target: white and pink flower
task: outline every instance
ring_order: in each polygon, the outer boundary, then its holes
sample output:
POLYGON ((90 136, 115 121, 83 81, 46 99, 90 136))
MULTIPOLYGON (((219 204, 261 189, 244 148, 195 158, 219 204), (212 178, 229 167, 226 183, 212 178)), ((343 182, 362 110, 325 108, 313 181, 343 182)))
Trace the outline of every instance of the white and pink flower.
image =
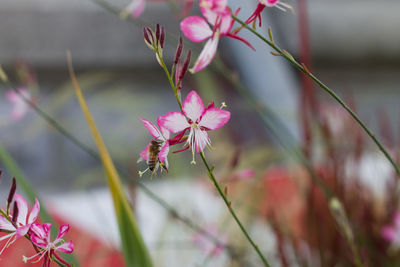
POLYGON ((17 219, 10 218, 11 221, 16 221, 13 223, 7 219, 1 216, 0 217, 0 230, 8 232, 8 233, 0 238, 0 241, 7 239, 7 241, 5 245, 0 252, 0 255, 4 250, 4 249, 16 241, 18 238, 27 234, 32 225, 36 220, 38 216, 40 208, 40 205, 37 199, 35 199, 35 204, 29 214, 28 209, 28 204, 26 200, 19 194, 15 194, 14 199, 18 209, 17 219))
POLYGON ((187 140, 188 146, 182 150, 186 150, 191 148, 193 156, 192 163, 195 163, 194 158, 194 152, 201 153, 205 147, 211 144, 207 131, 212 130, 217 130, 227 123, 230 118, 230 112, 222 109, 215 108, 213 103, 206 108, 205 108, 199 95, 195 91, 191 91, 187 96, 183 103, 182 108, 183 113, 176 111, 168 113, 158 119, 159 126, 168 130, 174 133, 180 133, 179 136, 187 130, 190 131, 187 140))
POLYGON ((231 31, 234 21, 231 16, 229 7, 227 5, 227 0, 200 0, 200 8, 203 15, 206 19, 198 16, 190 16, 186 18, 181 22, 180 26, 183 33, 187 38, 194 42, 200 42, 207 41, 203 49, 191 70, 193 72, 197 72, 203 69, 211 63, 216 53, 220 37, 227 36, 242 41, 253 49, 249 42, 233 33, 231 31))
POLYGON ((52 224, 43 224, 43 225, 34 223, 31 227, 31 232, 30 236, 32 243, 40 249, 38 253, 30 257, 23 256, 23 260, 26 264, 28 262, 37 263, 43 259, 43 266, 50 267, 50 263, 53 256, 59 261, 66 265, 66 266, 71 266, 61 258, 56 252, 59 251, 66 253, 72 253, 74 249, 74 245, 72 241, 65 242, 62 238, 67 233, 69 229, 69 225, 65 224, 60 226, 58 235, 54 241, 51 241, 50 231, 52 224))
POLYGON ((30 109, 29 105, 26 101, 26 100, 31 101, 31 96, 29 92, 26 88, 17 88, 19 89, 15 89, 20 93, 15 92, 13 89, 8 90, 6 94, 6 98, 8 101, 12 106, 11 118, 16 121, 18 121, 22 119, 29 110, 30 109))

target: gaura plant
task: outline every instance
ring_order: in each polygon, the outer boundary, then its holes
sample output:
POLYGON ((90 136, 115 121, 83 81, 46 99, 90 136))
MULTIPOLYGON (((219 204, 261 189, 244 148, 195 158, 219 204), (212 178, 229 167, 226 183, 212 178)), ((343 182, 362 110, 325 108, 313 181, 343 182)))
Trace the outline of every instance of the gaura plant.
MULTIPOLYGON (((199 4, 203 17, 188 17, 181 22, 181 28, 184 35, 192 41, 197 42, 207 41, 193 67, 189 68, 191 54, 190 50, 182 64, 180 57, 183 49, 183 42, 180 38, 172 68, 167 67, 163 58, 163 52, 166 35, 164 28, 158 25, 154 31, 148 27, 144 28, 144 36, 145 42, 155 53, 156 59, 166 74, 178 104, 180 111, 172 111, 156 118, 157 126, 146 119, 139 118, 153 137, 151 141, 140 154, 140 159, 145 160, 152 175, 159 169, 167 171, 169 167, 168 156, 171 146, 184 143, 184 147, 174 152, 182 152, 186 150, 191 150, 193 164, 197 153, 201 157, 211 181, 226 205, 230 213, 265 266, 270 265, 241 222, 227 197, 227 193, 223 192, 213 173, 214 167, 210 167, 204 153, 205 147, 212 145, 208 132, 222 128, 230 119, 230 112, 224 109, 225 103, 218 109, 213 102, 206 107, 198 93, 194 91, 186 90, 182 83, 187 71, 195 73, 209 66, 212 62, 217 51, 219 39, 225 35, 242 41, 251 47, 249 43, 237 35, 241 29, 246 29, 253 33, 274 50, 273 55, 283 57, 312 79, 346 109, 370 136, 391 163, 397 174, 400 174, 398 166, 379 141, 361 121, 355 113, 331 90, 314 76, 304 64, 300 64, 286 51, 279 48, 274 41, 270 29, 268 39, 256 31, 256 24, 257 18, 261 27, 261 13, 265 7, 276 7, 284 10, 292 8, 288 4, 278 1, 259 1, 257 8, 245 22, 238 18, 238 11, 234 13, 230 9, 226 0, 201 0, 199 4), (241 25, 232 31, 235 21, 241 25), (186 96, 183 102, 181 98, 182 92, 186 96), (171 139, 171 133, 176 134, 171 139), (251 22, 253 27, 248 27, 251 22)), ((127 266, 151 266, 151 261, 142 240, 115 168, 93 120, 79 87, 71 66, 71 75, 77 95, 84 113, 87 119, 101 156, 113 198, 121 233, 122 244, 127 266)), ((8 236, 4 238, 6 248, 25 233, 25 237, 30 238, 38 250, 36 254, 30 257, 25 257, 25 261, 37 261, 43 260, 44 265, 50 265, 51 261, 67 265, 58 258, 58 252, 72 252, 73 247, 71 242, 64 243, 60 240, 69 227, 64 225, 60 227, 60 232, 54 241, 49 237, 50 229, 50 224, 39 224, 35 222, 39 208, 36 202, 30 213, 25 202, 16 194, 13 212, 9 213, 9 205, 2 215, 2 224, 8 236)), ((364 259, 360 257, 354 235, 344 207, 332 192, 322 190, 329 202, 334 218, 350 243, 355 259, 353 263, 362 267, 364 259)), ((382 235, 396 245, 398 226, 397 220, 394 215, 393 222, 388 222, 387 226, 382 229, 382 235)), ((139 16, 143 10, 145 1, 134 0, 125 11, 135 17, 139 16)), ((306 164, 311 169, 310 176, 315 176, 312 167, 306 164)), ((173 159, 170 166, 173 167, 173 159)), ((145 171, 140 173, 141 177, 145 171)))

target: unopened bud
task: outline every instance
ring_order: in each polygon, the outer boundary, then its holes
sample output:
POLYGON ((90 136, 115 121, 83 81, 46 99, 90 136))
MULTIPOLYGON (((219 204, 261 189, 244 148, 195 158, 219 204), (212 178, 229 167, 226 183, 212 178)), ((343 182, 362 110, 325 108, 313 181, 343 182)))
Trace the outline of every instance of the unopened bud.
POLYGON ((186 58, 182 67, 178 80, 182 80, 184 77, 189 67, 191 56, 191 50, 189 50, 187 54, 186 58))
POLYGON ((179 39, 179 41, 176 52, 174 60, 174 65, 177 65, 180 59, 183 47, 183 41, 181 36, 179 39))
POLYGON ((15 223, 16 223, 18 215, 19 212, 18 207, 14 201, 13 210, 12 217, 12 221, 15 223))
POLYGON ((160 39, 161 30, 160 32, 160 26, 158 23, 156 26, 156 33, 155 37, 156 35, 156 40, 159 41, 160 39))
POLYGON ((159 42, 162 49, 164 47, 165 37, 165 31, 164 27, 161 27, 161 32, 159 42))
POLYGON ((143 28, 143 33, 145 41, 150 44, 151 43, 148 35, 147 29, 144 27, 143 28))
POLYGON ((16 180, 14 177, 12 180, 12 183, 9 193, 7 200, 7 210, 9 210, 9 207, 12 202, 13 201, 16 190, 17 185, 16 184, 16 180))

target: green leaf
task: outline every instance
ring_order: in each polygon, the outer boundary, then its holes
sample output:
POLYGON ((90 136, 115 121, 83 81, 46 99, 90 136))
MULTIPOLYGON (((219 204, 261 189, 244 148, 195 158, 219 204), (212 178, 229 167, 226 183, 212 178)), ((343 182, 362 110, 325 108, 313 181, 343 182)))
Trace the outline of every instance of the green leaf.
MULTIPOLYGON (((24 193, 27 199, 30 203, 34 203, 36 197, 40 203, 40 210, 39 215, 42 221, 52 223, 58 229, 59 226, 56 224, 54 220, 46 209, 42 202, 40 198, 33 187, 20 169, 17 164, 11 156, 4 147, 0 143, 0 160, 4 165, 7 170, 14 176, 17 182, 17 188, 20 188, 24 193)), ((77 259, 75 258, 73 254, 66 254, 62 256, 66 261, 75 265, 75 266, 79 266, 77 259)), ((56 238, 56 233, 52 230, 52 238, 56 238)))
POLYGON ((115 211, 119 227, 124 257, 126 266, 133 267, 151 267, 152 263, 150 257, 139 230, 133 213, 127 198, 124 192, 122 184, 118 174, 106 147, 103 141, 91 114, 85 100, 73 70, 69 51, 67 55, 69 66, 70 75, 75 91, 83 112, 87 120, 88 125, 91 131, 102 161, 110 191, 112 196, 115 211))

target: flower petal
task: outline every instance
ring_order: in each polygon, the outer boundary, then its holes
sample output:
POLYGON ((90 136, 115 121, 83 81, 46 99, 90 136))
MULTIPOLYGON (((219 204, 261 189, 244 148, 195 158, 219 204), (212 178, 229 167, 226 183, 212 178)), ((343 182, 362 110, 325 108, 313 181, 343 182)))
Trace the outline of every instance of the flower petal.
POLYGON ((197 60, 195 64, 191 70, 194 73, 199 71, 203 69, 209 65, 215 56, 218 45, 219 38, 218 34, 215 34, 214 38, 209 39, 205 45, 197 60))
POLYGON ((0 216, 0 230, 12 231, 16 231, 16 229, 11 222, 10 222, 6 219, 4 217, 0 216))
POLYGON ((31 228, 32 234, 33 235, 40 237, 41 239, 45 239, 46 237, 46 233, 43 228, 43 226, 37 223, 33 223, 35 224, 32 224, 30 230, 31 228))
POLYGON ((28 224, 32 224, 37 219, 40 209, 40 205, 39 201, 35 198, 35 204, 32 209, 29 216, 28 220, 28 224))
POLYGON ((207 145, 210 145, 210 140, 208 135, 207 132, 197 128, 197 129, 194 130, 194 136, 193 140, 192 149, 198 153, 201 153, 207 145))
POLYGON ((159 138, 161 134, 154 124, 151 122, 143 118, 139 117, 139 118, 143 123, 146 128, 154 138, 158 139, 159 138))
POLYGON ((190 16, 186 18, 180 23, 180 27, 184 35, 189 39, 194 42, 201 42, 211 37, 212 33, 212 31, 210 27, 207 23, 202 17, 196 16, 190 16))
POLYGON ((182 113, 175 111, 174 112, 170 112, 159 118, 159 126, 164 128, 174 133, 176 133, 182 131, 190 126, 185 117, 182 113))
POLYGON ((32 225, 28 224, 23 226, 22 226, 17 229, 16 234, 17 238, 18 238, 27 234, 31 226, 32 225))
POLYGON ((161 149, 158 156, 160 161, 163 162, 165 162, 167 158, 167 156, 169 152, 169 146, 168 142, 165 142, 165 143, 161 149))
POLYGON ((197 123, 199 118, 200 118, 204 111, 204 106, 202 101, 199 95, 193 90, 187 96, 183 103, 182 107, 183 111, 188 118, 197 123))
POLYGON ((200 126, 204 127, 210 130, 214 130, 218 129, 224 125, 229 121, 230 117, 230 112, 228 111, 216 108, 211 108, 206 110, 202 117, 200 122, 199 125, 200 126))
POLYGON ((48 247, 47 246, 47 244, 46 240, 45 240, 38 236, 34 234, 33 233, 30 237, 33 243, 34 244, 39 247, 44 248, 48 247))
POLYGON ((167 129, 161 126, 160 117, 157 118, 157 123, 160 129, 161 133, 165 140, 168 140, 170 137, 170 131, 167 129))
POLYGON ((55 241, 53 242, 57 243, 57 241, 63 237, 69 230, 69 226, 68 224, 64 224, 60 226, 58 235, 57 236, 55 241))
POLYGON ((63 251, 61 252, 68 253, 72 253, 74 249, 74 245, 72 241, 67 241, 69 242, 64 243, 59 246, 56 247, 56 250, 63 251))
POLYGON ((146 1, 144 0, 134 0, 122 11, 127 14, 125 15, 131 14, 135 18, 139 17, 143 12, 145 7, 146 1))
POLYGON ((14 198, 16 203, 17 203, 18 211, 17 222, 23 225, 25 225, 27 222, 28 204, 26 200, 20 195, 19 194, 15 194, 14 198))
MULTIPOLYGON (((149 157, 149 149, 151 142, 140 152, 140 155, 141 159, 148 161, 149 157)), ((140 162, 140 159, 139 160, 140 162)))
POLYGON ((229 33, 232 28, 233 24, 233 20, 230 13, 228 9, 226 10, 228 11, 221 15, 221 23, 219 29, 222 35, 225 35, 229 33))
POLYGON ((146 5, 146 1, 144 0, 136 0, 138 1, 134 1, 137 3, 135 8, 132 13, 132 15, 134 18, 138 18, 143 12, 146 5))

